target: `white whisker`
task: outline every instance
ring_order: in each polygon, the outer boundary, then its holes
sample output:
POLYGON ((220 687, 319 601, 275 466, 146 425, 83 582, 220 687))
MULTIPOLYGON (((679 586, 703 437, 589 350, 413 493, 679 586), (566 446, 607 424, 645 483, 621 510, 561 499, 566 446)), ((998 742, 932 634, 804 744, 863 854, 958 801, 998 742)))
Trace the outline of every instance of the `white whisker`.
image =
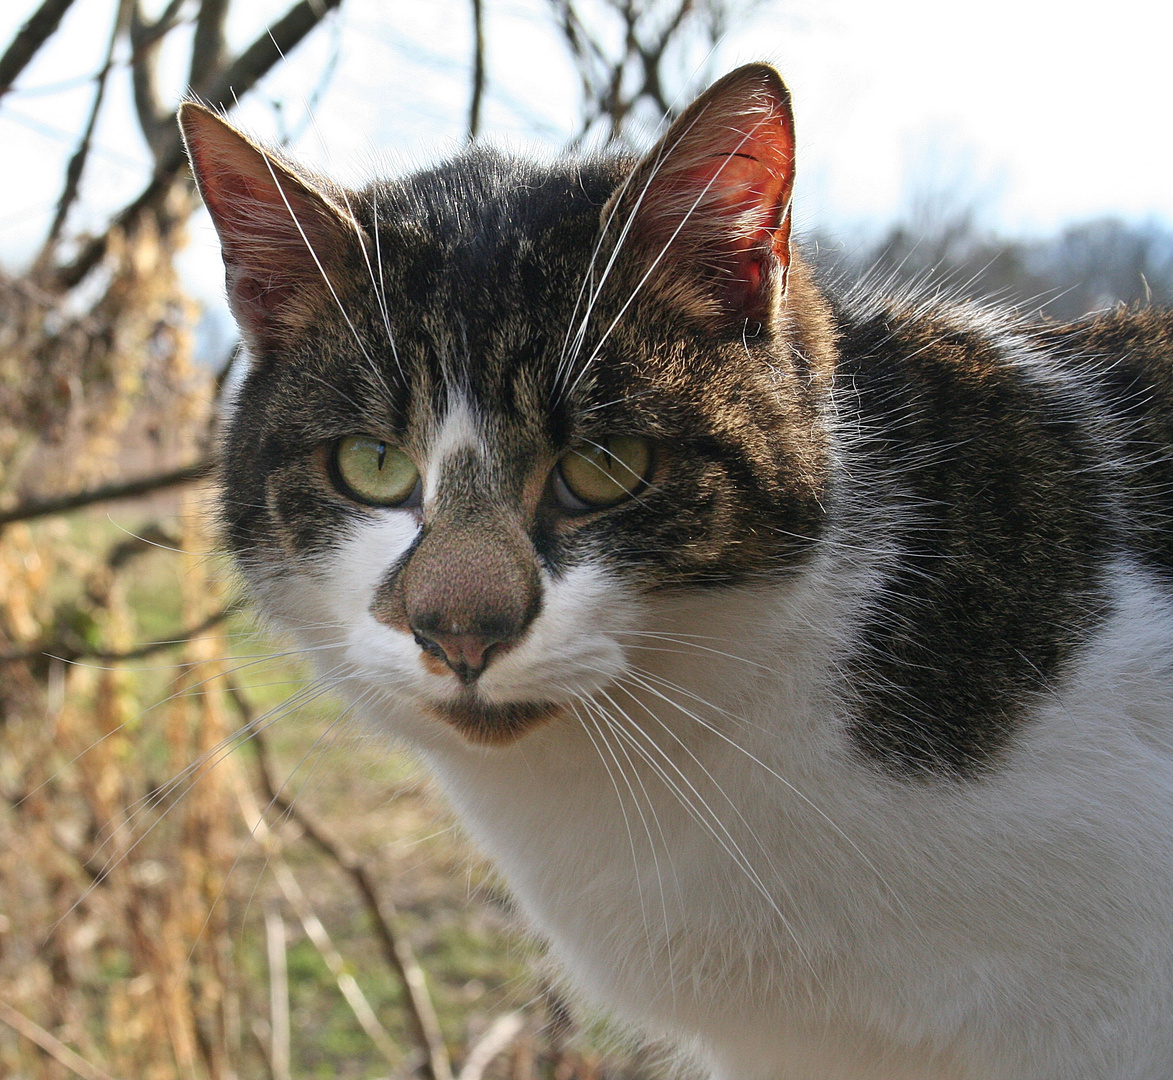
MULTIPOLYGON (((874 874, 898 905, 904 906, 899 894, 890 886, 884 876, 857 844, 838 824, 790 781, 715 726, 671 699, 654 686, 653 682, 682 693, 698 703, 705 705, 728 717, 738 719, 724 709, 719 709, 688 691, 648 672, 639 673, 629 672, 627 677, 725 742, 781 783, 829 825, 840 838, 844 840, 874 874)), ((673 735, 670 729, 649 710, 649 715, 673 735)))
MULTIPOLYGON (((645 748, 631 732, 625 731, 632 746, 638 748, 641 755, 669 787, 694 819, 705 828, 722 849, 729 855, 780 920, 800 953, 817 979, 813 965, 789 918, 779 907, 773 894, 730 830, 685 773, 657 743, 617 705, 608 693, 605 698, 631 723, 633 731, 638 732, 679 779, 695 799, 695 804, 670 777, 665 769, 657 766, 645 748)), ((700 768, 707 779, 730 806, 765 857, 774 880, 789 898, 789 891, 773 866, 768 852, 737 806, 703 764, 675 734, 653 714, 648 714, 670 734, 700 768)))
MULTIPOLYGON (((676 994, 675 971, 672 948, 672 936, 660 860, 652 833, 638 799, 628 781, 628 788, 632 791, 633 801, 647 834, 650 853, 655 871, 663 919, 665 952, 667 961, 669 986, 674 1002, 676 994)), ((653 820, 676 881, 677 897, 682 892, 671 858, 671 851, 655 807, 655 802, 648 793, 638 769, 623 746, 623 731, 599 704, 587 698, 579 698, 588 711, 594 710, 600 719, 612 730, 621 736, 619 747, 623 752, 631 773, 639 787, 653 820)))
MULTIPOLYGON (((616 769, 622 777, 635 803, 635 796, 629 782, 622 772, 618 759, 594 717, 588 713, 588 717, 598 739, 593 735, 575 704, 571 703, 571 708, 594 747, 614 788, 618 805, 625 824, 631 854, 635 888, 638 897, 645 937, 650 957, 654 955, 649 922, 647 915, 640 875, 640 862, 627 810, 612 768, 600 747, 600 743, 606 748, 616 769)), ((584 700, 580 699, 580 703, 585 704, 584 700)))

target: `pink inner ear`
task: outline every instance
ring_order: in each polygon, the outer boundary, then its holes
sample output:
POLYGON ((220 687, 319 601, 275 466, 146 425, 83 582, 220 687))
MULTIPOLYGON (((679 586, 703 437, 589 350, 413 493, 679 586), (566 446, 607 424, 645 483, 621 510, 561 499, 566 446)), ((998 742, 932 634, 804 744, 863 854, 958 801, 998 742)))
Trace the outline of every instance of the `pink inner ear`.
POLYGON ((636 215, 637 231, 659 253, 664 273, 698 280, 725 319, 768 322, 776 293, 784 289, 789 265, 789 210, 793 181, 794 138, 787 91, 772 70, 757 66, 734 73, 714 86, 680 118, 640 169, 651 174, 636 215))
POLYGON ((318 191, 265 153, 216 116, 202 109, 185 106, 181 116, 194 174, 221 241, 230 301, 241 328, 255 346, 265 348, 306 318, 310 309, 330 295, 324 276, 336 262, 350 232, 360 227, 340 214, 318 191))
POLYGON ((271 329, 270 321, 279 317, 291 301, 308 289, 320 292, 322 271, 314 259, 330 261, 331 239, 322 235, 321 211, 285 184, 274 181, 266 185, 238 175, 223 175, 215 197, 218 207, 212 213, 219 229, 233 302, 240 316, 256 326, 259 333, 271 329))
MULTIPOLYGON (((770 146, 760 139, 748 139, 738 151, 714 155, 711 165, 694 171, 684 179, 683 186, 699 193, 696 213, 707 215, 715 233, 712 238, 715 260, 729 275, 724 281, 725 302, 734 312, 752 307, 774 271, 784 276, 789 262, 789 182, 770 146)), ((749 318, 756 313, 747 310, 743 313, 749 318)), ((698 221, 698 232, 706 227, 698 221)))

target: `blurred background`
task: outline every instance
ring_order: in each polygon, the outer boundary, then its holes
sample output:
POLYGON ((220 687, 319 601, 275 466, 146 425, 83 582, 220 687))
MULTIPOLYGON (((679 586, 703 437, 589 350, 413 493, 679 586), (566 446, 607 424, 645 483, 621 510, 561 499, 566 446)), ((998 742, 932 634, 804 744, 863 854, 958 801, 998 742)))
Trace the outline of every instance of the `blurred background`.
POLYGON ((959 6, 924 0, 487 0, 7 0, 0 10, 0 1077, 103 1080, 574 1078, 663 1076, 662 1049, 624 1037, 565 998, 513 918, 508 895, 463 840, 415 766, 353 725, 298 661, 235 606, 228 570, 216 556, 208 511, 219 405, 236 354, 214 234, 185 173, 173 110, 189 91, 227 111, 247 130, 351 184, 434 160, 477 138, 538 155, 643 145, 711 79, 745 60, 771 59, 791 85, 799 129, 797 234, 829 278, 990 298, 1042 318, 1066 319, 1119 303, 1173 303, 1173 144, 1168 138, 1167 42, 1173 38, 1173 7, 1148 0, 1118 0, 1107 19, 1101 5, 1015 0, 959 6))

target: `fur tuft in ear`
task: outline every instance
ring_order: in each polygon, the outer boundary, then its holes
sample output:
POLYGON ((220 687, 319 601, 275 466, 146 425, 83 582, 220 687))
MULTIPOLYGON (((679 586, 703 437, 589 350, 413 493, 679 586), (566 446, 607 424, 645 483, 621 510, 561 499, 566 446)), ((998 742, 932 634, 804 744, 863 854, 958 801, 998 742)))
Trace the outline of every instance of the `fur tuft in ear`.
POLYGON ((307 326, 326 304, 338 303, 331 284, 343 278, 338 271, 348 251, 365 240, 360 224, 319 185, 293 171, 209 109, 189 101, 180 107, 179 119, 195 180, 219 235, 225 265, 228 297, 235 317, 255 356, 266 356, 307 326))
POLYGON ((748 324, 770 325, 785 289, 790 262, 790 209, 794 172, 794 132, 789 93, 777 72, 766 64, 751 64, 729 73, 694 101, 632 173, 616 198, 620 205, 605 207, 603 221, 632 222, 631 236, 649 262, 651 286, 704 323, 739 331, 748 324))

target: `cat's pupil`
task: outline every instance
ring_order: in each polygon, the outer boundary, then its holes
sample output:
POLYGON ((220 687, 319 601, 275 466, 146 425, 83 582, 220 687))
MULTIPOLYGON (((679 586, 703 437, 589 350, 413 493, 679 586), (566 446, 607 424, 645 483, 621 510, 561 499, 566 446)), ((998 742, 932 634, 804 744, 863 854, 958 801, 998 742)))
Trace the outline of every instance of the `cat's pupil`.
POLYGON ((419 484, 419 473, 413 461, 404 451, 376 438, 365 436, 350 436, 341 440, 333 450, 331 475, 337 489, 349 498, 364 504, 380 506, 399 506, 412 499, 419 484))

